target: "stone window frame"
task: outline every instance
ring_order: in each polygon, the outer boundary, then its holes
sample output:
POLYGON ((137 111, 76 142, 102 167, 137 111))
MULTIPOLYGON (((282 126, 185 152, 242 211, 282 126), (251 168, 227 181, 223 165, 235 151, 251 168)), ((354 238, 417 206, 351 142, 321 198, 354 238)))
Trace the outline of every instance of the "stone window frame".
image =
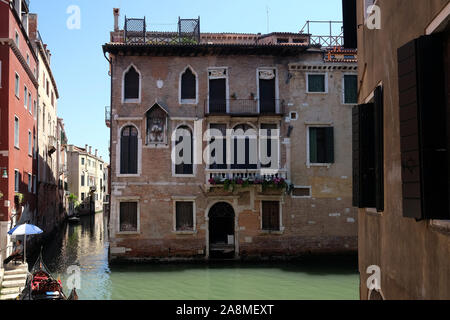
POLYGON ((294 189, 299 188, 305 189, 309 189, 309 196, 295 196, 292 192, 291 197, 291 198, 296 199, 311 199, 312 197, 312 186, 308 186, 294 185, 294 189))
POLYGON ((308 169, 312 167, 325 167, 329 168, 336 163, 336 150, 335 153, 335 162, 333 163, 311 163, 310 160, 310 128, 318 128, 331 127, 335 128, 334 123, 330 122, 329 123, 323 122, 320 122, 316 123, 306 123, 306 165, 308 169))
POLYGON ((180 105, 198 105, 199 103, 199 77, 197 73, 191 65, 188 65, 180 72, 179 77, 178 100, 180 105), (196 88, 196 98, 194 99, 182 99, 181 95, 182 93, 182 77, 183 75, 189 68, 195 77, 196 85, 195 90, 196 88))
POLYGON ((123 71, 122 76, 122 90, 121 88, 122 95, 121 100, 123 105, 124 104, 129 103, 140 104, 142 100, 142 74, 139 69, 138 69, 134 63, 132 63, 123 71), (132 67, 135 69, 139 76, 139 86, 138 99, 125 99, 125 76, 132 67))
POLYGON ((329 92, 329 72, 323 72, 320 71, 316 72, 307 72, 305 73, 306 79, 306 93, 309 94, 317 94, 321 95, 328 94, 329 92), (324 79, 325 91, 321 92, 313 92, 309 91, 309 75, 324 75, 324 79))
POLYGON ((142 137, 140 129, 139 131, 139 126, 134 123, 128 121, 118 128, 117 132, 116 155, 116 177, 140 177, 142 172, 142 137), (121 146, 121 134, 123 129, 128 126, 133 126, 137 129, 138 133, 138 139, 137 162, 137 174, 121 174, 120 150, 121 146))
POLYGON ((198 230, 197 229, 197 220, 196 216, 197 208, 196 202, 197 198, 196 196, 174 196, 172 197, 173 215, 173 227, 172 232, 173 234, 184 235, 193 235, 197 234, 198 230), (187 231, 181 231, 176 229, 176 203, 179 202, 189 202, 193 203, 193 208, 192 212, 193 216, 193 230, 187 231))
POLYGON ((259 212, 260 228, 260 232, 263 234, 270 234, 279 235, 284 234, 285 228, 283 224, 283 204, 284 202, 282 197, 278 196, 265 196, 263 197, 257 197, 257 200, 259 200, 259 212), (279 202, 279 230, 264 230, 263 227, 263 218, 262 205, 263 201, 274 201, 279 202))
POLYGON ((351 75, 352 76, 356 76, 357 78, 357 91, 358 89, 358 75, 357 73, 347 72, 343 72, 342 75, 342 99, 341 104, 344 105, 350 106, 354 106, 358 104, 358 101, 357 101, 354 103, 346 103, 345 100, 345 76, 351 75))
POLYGON ((210 80, 217 79, 225 79, 226 93, 225 92, 226 104, 226 113, 229 114, 230 112, 230 105, 229 98, 230 94, 229 83, 229 67, 208 67, 207 70, 207 103, 208 113, 209 111, 209 101, 210 91, 209 93, 210 80), (209 72, 214 71, 216 70, 224 70, 225 72, 225 76, 219 77, 211 76, 209 72))
POLYGON ((174 161, 171 161, 172 175, 172 177, 182 178, 184 177, 185 178, 196 177, 197 173, 196 158, 196 145, 197 141, 195 136, 194 129, 192 126, 185 122, 181 122, 183 123, 178 124, 174 130, 173 131, 171 136, 172 148, 172 153, 175 149, 175 143, 176 131, 181 127, 185 126, 189 128, 191 132, 192 143, 192 147, 193 155, 192 154, 193 162, 193 169, 192 174, 176 174, 176 166, 174 161))
POLYGON ((116 208, 117 215, 116 234, 121 235, 136 235, 141 234, 140 223, 140 214, 141 210, 140 197, 118 197, 117 200, 117 210, 116 208), (123 202, 136 202, 137 204, 137 226, 136 231, 120 231, 120 203, 123 202))
POLYGON ((278 68, 274 66, 272 67, 258 67, 256 70, 256 84, 257 88, 256 97, 257 101, 258 115, 260 112, 260 88, 259 84, 260 76, 260 71, 274 71, 275 73, 275 100, 276 98, 275 104, 276 112, 278 113, 280 112, 279 91, 279 75, 278 68))

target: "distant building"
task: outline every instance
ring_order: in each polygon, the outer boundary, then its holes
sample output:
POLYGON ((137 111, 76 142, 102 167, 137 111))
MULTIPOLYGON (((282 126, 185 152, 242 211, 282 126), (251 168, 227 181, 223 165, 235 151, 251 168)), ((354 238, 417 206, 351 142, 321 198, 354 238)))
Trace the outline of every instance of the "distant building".
POLYGON ((7 231, 18 222, 32 221, 36 211, 37 171, 36 143, 38 131, 37 126, 38 75, 39 57, 29 36, 29 1, 23 0, 0 1, 0 143, 0 269, 5 255, 10 253, 12 248, 7 231))
POLYGON ((84 149, 73 145, 68 145, 67 150, 67 173, 68 191, 76 196, 79 203, 79 207, 78 211, 82 213, 91 213, 98 212, 103 210, 103 205, 105 192, 104 188, 107 183, 104 179, 106 178, 107 166, 101 157, 99 157, 96 150, 92 154, 92 147, 86 145, 84 149))
POLYGON ((361 299, 450 299, 450 155, 450 5, 448 0, 372 1, 344 0, 344 10, 346 39, 350 48, 358 43, 359 87, 358 106, 353 111, 353 179, 354 205, 359 208, 358 218, 359 224, 358 240, 359 254, 360 292, 361 299))
MULTIPOLYGON (((302 33, 273 33, 265 35, 255 34, 200 33, 198 19, 179 20, 179 32, 146 32, 144 19, 127 19, 124 31, 118 29, 119 10, 114 8, 115 28, 111 35, 111 41, 103 46, 104 52, 109 54, 112 83, 112 104, 106 115, 106 123, 111 131, 111 173, 110 258, 136 260, 154 259, 265 258, 273 257, 288 258, 310 253, 356 252, 357 246, 356 210, 351 205, 351 107, 357 103, 357 58, 355 50, 346 51, 344 59, 330 57, 328 48, 310 45, 310 35, 302 33)), ((345 53, 336 48, 336 55, 345 53)))

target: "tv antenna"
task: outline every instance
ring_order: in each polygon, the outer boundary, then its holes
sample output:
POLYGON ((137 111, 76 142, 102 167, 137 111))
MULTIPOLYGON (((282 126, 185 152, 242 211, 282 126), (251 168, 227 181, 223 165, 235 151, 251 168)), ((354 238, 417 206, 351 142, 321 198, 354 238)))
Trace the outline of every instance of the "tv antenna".
POLYGON ((267 21, 267 33, 269 33, 269 8, 270 7, 266 6, 267 21))

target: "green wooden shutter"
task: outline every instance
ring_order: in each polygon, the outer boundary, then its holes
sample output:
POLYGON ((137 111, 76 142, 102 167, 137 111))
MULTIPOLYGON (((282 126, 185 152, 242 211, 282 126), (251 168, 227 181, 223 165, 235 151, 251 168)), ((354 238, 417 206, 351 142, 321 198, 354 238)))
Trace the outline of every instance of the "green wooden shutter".
POLYGON ((326 129, 325 127, 326 145, 326 163, 334 163, 334 128, 332 127, 327 127, 326 129))

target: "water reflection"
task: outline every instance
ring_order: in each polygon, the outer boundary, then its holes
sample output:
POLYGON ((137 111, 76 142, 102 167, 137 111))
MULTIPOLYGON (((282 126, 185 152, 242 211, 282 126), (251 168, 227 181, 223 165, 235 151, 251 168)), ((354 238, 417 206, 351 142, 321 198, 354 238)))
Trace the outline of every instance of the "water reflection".
POLYGON ((102 213, 92 216, 82 217, 80 224, 67 224, 57 236, 46 244, 43 252, 44 260, 54 275, 62 280, 66 293, 68 293, 67 282, 69 275, 65 273, 69 266, 76 265, 81 269, 81 288, 78 292, 80 300, 111 299, 147 299, 151 300, 166 299, 170 300, 179 299, 221 299, 225 300, 244 299, 359 299, 359 280, 357 266, 357 258, 327 257, 316 259, 308 259, 300 262, 237 264, 239 263, 201 264, 159 264, 143 265, 129 264, 110 267, 107 260, 108 244, 106 221, 102 213))

